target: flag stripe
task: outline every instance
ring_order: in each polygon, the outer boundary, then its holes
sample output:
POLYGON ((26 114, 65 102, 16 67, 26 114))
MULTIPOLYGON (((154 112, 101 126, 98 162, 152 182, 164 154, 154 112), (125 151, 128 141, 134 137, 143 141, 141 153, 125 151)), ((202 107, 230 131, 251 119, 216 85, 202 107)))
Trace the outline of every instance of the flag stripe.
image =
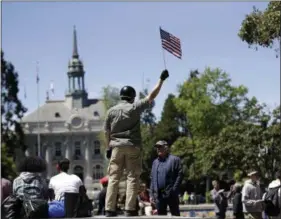
POLYGON ((175 52, 171 49, 170 48, 166 48, 166 50, 175 56, 179 58, 181 58, 181 54, 175 52))
POLYGON ((177 54, 178 57, 181 57, 182 53, 181 50, 176 49, 172 46, 169 44, 164 43, 164 44, 161 46, 169 52, 173 54, 177 54))
POLYGON ((165 31, 160 28, 160 35, 162 43, 162 48, 166 50, 177 57, 177 58, 181 58, 182 54, 181 45, 180 39, 165 31))
POLYGON ((162 42, 162 46, 166 46, 171 48, 178 52, 181 52, 181 48, 176 45, 170 44, 170 43, 165 41, 164 39, 162 42))
POLYGON ((172 51, 174 53, 179 54, 180 57, 182 53, 181 50, 176 49, 172 46, 168 44, 164 43, 162 46, 164 49, 172 51))

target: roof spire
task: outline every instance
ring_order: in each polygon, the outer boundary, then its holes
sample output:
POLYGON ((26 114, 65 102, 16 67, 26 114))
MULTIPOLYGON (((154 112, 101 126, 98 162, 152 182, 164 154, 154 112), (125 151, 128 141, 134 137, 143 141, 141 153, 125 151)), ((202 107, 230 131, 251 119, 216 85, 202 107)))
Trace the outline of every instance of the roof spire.
POLYGON ((73 39, 73 53, 72 57, 75 58, 79 58, 78 52, 77 41, 76 28, 74 24, 73 39))

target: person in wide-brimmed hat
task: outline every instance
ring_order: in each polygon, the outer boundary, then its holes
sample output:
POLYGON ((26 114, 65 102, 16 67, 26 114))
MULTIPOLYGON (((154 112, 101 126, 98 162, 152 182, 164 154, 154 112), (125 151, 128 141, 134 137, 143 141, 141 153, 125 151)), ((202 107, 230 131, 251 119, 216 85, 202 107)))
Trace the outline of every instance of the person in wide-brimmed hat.
POLYGON ((258 180, 259 180, 259 176, 257 171, 256 170, 252 170, 248 172, 248 175, 250 179, 245 181, 242 191, 242 195, 243 211, 246 217, 250 217, 256 219, 262 219, 263 203, 262 197, 262 193, 258 180))

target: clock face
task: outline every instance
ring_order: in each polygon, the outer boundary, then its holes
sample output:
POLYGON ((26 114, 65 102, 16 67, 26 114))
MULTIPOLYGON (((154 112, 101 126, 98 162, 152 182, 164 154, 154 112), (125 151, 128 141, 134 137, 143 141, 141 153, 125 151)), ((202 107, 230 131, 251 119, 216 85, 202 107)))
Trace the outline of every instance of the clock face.
POLYGON ((73 119, 71 121, 72 126, 75 127, 80 127, 82 124, 82 118, 77 116, 73 117, 73 119))

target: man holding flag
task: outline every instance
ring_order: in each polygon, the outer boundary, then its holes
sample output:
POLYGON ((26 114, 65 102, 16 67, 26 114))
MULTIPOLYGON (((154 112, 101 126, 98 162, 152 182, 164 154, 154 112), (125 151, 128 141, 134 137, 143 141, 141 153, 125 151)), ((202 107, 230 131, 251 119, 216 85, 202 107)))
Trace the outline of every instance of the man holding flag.
MULTIPOLYGON (((107 151, 107 158, 110 159, 108 167, 108 175, 109 179, 106 197, 105 209, 107 217, 113 217, 117 216, 116 209, 116 204, 119 182, 125 168, 127 172, 127 182, 126 201, 125 206, 126 216, 138 216, 136 208, 136 201, 139 190, 139 186, 142 162, 141 159, 141 146, 140 117, 143 111, 150 107, 153 101, 159 93, 164 81, 169 77, 168 71, 164 70, 161 74, 160 79, 149 95, 143 99, 135 102, 136 92, 134 88, 130 86, 123 87, 120 91, 121 102, 108 110, 105 120, 104 127, 107 151)), ((160 35, 162 44, 162 48, 166 50, 181 60, 182 54, 180 40, 176 37, 160 28, 160 35)), ((165 57, 163 52, 164 64, 166 69, 165 57)))
POLYGON ((140 116, 143 111, 150 107, 151 104, 158 94, 164 82, 169 76, 168 70, 164 70, 161 75, 159 80, 155 87, 149 95, 143 99, 139 100, 135 102, 136 92, 134 88, 130 86, 123 87, 120 91, 121 102, 108 110, 105 120, 104 128, 107 148, 110 153, 107 153, 107 157, 110 158, 108 169, 108 175, 109 179, 107 191, 105 208, 107 217, 113 217, 117 216, 116 211, 116 204, 119 182, 125 168, 127 172, 127 182, 126 201, 125 206, 126 216, 137 216, 136 203, 137 197, 139 190, 139 186, 142 162, 141 159, 141 143, 140 120, 140 116))

